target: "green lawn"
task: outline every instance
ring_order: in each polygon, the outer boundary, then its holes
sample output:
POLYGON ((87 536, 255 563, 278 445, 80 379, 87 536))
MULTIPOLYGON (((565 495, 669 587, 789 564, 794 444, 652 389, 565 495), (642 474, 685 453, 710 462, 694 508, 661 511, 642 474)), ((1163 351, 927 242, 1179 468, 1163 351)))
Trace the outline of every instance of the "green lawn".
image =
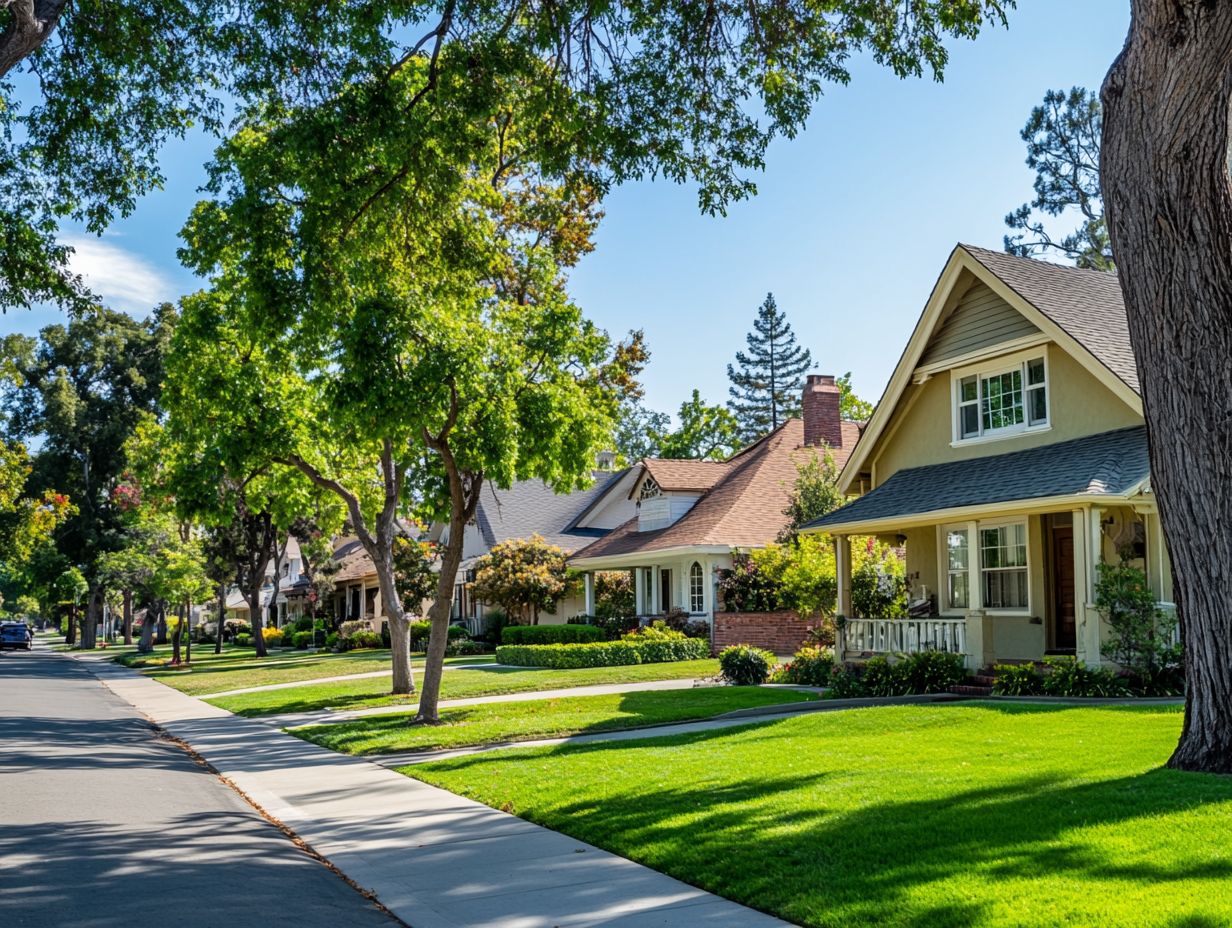
POLYGON ((902 706, 809 715, 746 727, 658 739, 505 751, 406 767, 403 772, 517 814, 801 925, 831 928, 872 925, 930 928, 1013 926, 1163 926, 1209 928, 1232 925, 1232 778, 1162 770, 1180 732, 1181 710, 1171 707, 1067 707, 1002 703, 902 706))
MULTIPOLYGON (((146 670, 146 674, 190 695, 198 695, 273 684, 304 681, 334 676, 391 670, 391 653, 387 650, 363 650, 338 654, 329 653, 282 652, 265 661, 258 661, 252 658, 240 661, 211 661, 200 665, 195 659, 192 667, 188 669, 159 668, 146 670)), ((491 655, 446 658, 446 663, 484 664, 494 661, 491 655)), ((424 659, 422 655, 412 657, 413 666, 422 665, 424 659)))
MULTIPOLYGON (((442 676, 441 698, 461 698, 601 684, 712 677, 718 673, 718 660, 707 660, 567 670, 512 668, 494 664, 491 668, 450 670, 442 676)), ((383 678, 368 678, 221 697, 207 701, 237 714, 249 716, 301 712, 330 708, 356 708, 386 705, 415 705, 417 697, 393 697, 388 694, 390 682, 383 678)))
POLYGON ((785 690, 720 686, 686 690, 658 691, 500 703, 442 710, 442 726, 409 726, 408 715, 371 717, 344 723, 294 729, 292 734, 334 750, 351 754, 374 754, 429 750, 608 731, 705 718, 745 708, 815 699, 814 694, 785 690))

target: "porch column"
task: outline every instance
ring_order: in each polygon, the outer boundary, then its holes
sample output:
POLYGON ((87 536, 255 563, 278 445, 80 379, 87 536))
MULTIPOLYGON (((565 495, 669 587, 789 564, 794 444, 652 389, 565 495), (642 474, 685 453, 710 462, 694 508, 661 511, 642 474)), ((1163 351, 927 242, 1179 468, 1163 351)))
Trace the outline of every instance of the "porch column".
POLYGON ((965 641, 968 670, 977 671, 994 664, 996 660, 995 633, 991 619, 983 609, 982 560, 978 522, 973 520, 967 523, 968 599, 965 626, 965 641))
POLYGON ((834 541, 836 550, 836 567, 837 597, 836 614, 845 618, 853 618, 851 594, 852 576, 852 567, 850 541, 848 536, 836 536, 834 541))
POLYGON ((588 571, 583 574, 584 579, 585 603, 584 610, 587 616, 593 616, 595 607, 595 589, 594 572, 588 571))
POLYGON ((1091 667, 1102 664, 1101 643, 1101 618, 1094 606, 1094 591, 1097 578, 1097 565, 1102 562, 1102 522, 1103 510, 1098 507, 1091 507, 1087 513, 1075 513, 1076 524, 1086 516, 1086 520, 1081 558, 1085 563, 1078 565, 1079 545, 1075 540, 1076 573, 1075 578, 1076 610, 1079 614, 1076 657, 1091 667), (1081 599, 1076 595, 1081 591, 1081 599))
POLYGON ((635 614, 639 615, 643 615, 644 595, 644 571, 640 566, 633 569, 634 576, 635 598, 635 614))
POLYGON ((1098 645, 1093 656, 1089 649, 1087 602, 1090 597, 1090 529, 1091 525, 1090 512, 1084 508, 1072 511, 1074 563, 1074 585, 1076 641, 1076 660, 1088 664, 1098 659, 1098 645))

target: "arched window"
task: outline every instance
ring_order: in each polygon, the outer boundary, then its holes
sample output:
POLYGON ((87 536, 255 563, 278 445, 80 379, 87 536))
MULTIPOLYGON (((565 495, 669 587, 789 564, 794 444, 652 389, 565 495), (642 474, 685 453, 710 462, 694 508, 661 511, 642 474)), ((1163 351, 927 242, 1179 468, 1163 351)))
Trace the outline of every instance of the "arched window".
POLYGON ((704 613, 704 573, 700 563, 694 562, 690 568, 689 577, 690 609, 691 613, 704 613))
POLYGON ((660 494, 660 487, 653 478, 648 476, 642 484, 639 495, 639 500, 644 500, 658 497, 660 494))

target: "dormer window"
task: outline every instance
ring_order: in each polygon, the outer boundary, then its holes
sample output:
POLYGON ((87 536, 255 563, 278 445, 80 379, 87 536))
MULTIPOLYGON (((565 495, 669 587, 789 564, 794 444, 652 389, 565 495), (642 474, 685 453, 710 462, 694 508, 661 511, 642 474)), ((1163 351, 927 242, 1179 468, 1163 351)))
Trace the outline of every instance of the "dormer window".
POLYGON ((1028 431, 1047 429, 1050 424, 1050 412, 1046 354, 1032 354, 1000 359, 977 369, 966 368, 952 373, 954 402, 953 437, 954 444, 1005 437, 1028 431))
POLYGON ((647 476, 642 484, 639 495, 639 500, 644 500, 656 498, 661 495, 660 487, 652 477, 647 476))

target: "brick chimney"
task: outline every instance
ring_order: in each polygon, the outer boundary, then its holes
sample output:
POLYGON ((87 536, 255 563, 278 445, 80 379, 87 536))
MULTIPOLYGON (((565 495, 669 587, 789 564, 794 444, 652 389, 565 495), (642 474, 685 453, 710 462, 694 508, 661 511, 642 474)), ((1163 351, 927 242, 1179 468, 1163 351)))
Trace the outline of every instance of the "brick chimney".
POLYGON ((843 444, 840 411, 840 391, 833 375, 807 375, 802 400, 802 413, 804 428, 804 441, 806 446, 815 446, 823 444, 835 449, 841 448, 843 444))

